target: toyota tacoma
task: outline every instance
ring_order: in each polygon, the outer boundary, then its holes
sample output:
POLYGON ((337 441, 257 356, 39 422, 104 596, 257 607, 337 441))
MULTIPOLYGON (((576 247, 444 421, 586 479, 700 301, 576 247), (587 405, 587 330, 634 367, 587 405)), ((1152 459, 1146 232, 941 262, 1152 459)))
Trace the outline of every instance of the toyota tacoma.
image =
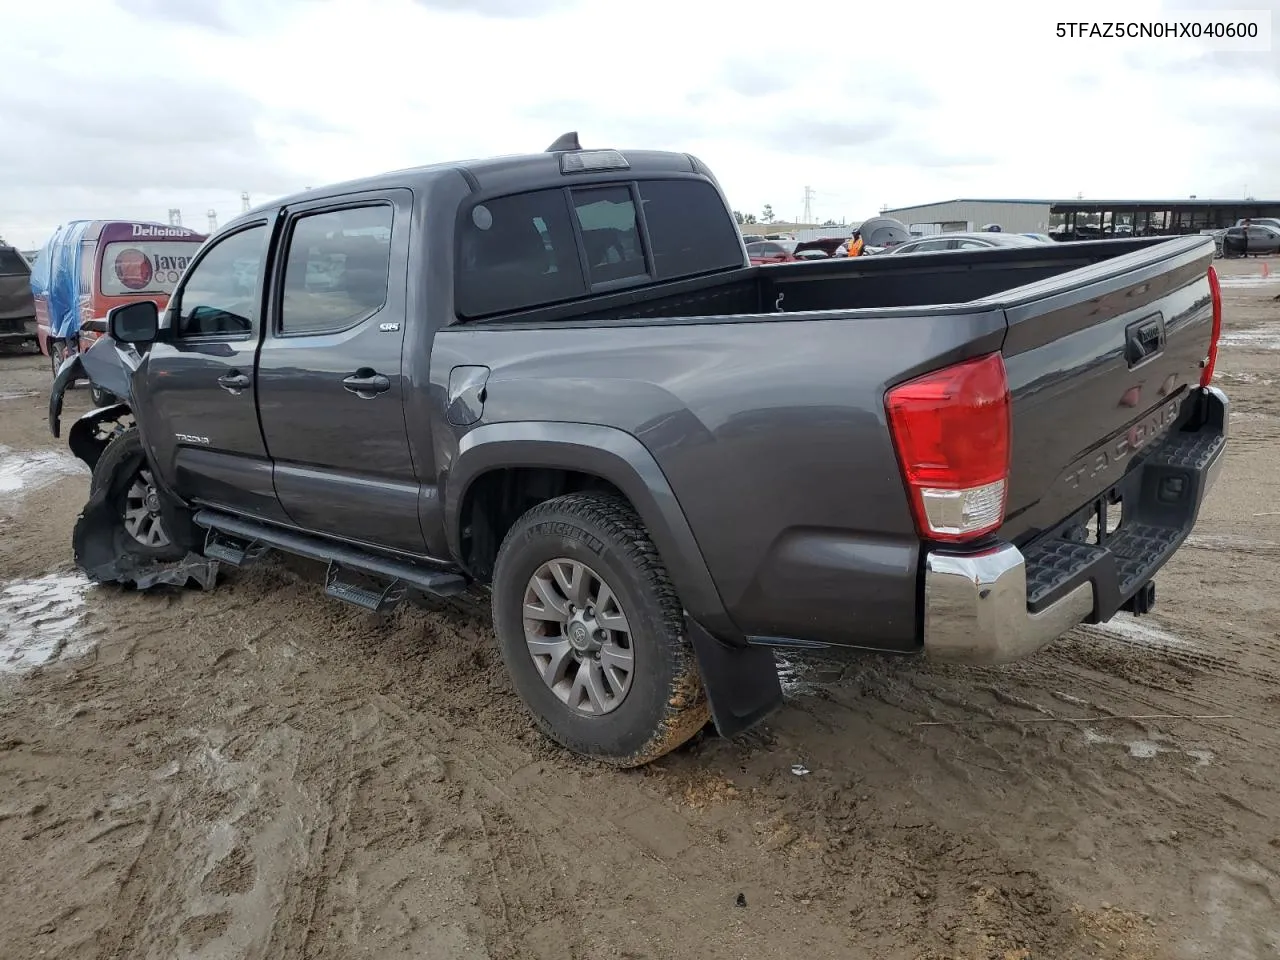
POLYGON ((409 597, 488 591, 497 641, 512 684, 540 728, 567 749, 624 767, 646 763, 686 741, 710 721, 728 737, 764 718, 782 699, 773 650, 846 646, 984 665, 1026 657, 1077 625, 1151 609, 1155 574, 1185 540, 1225 455, 1229 401, 1211 384, 1223 314, 1210 237, 1126 239, 751 267, 729 205, 708 167, 687 153, 584 149, 570 133, 541 153, 423 167, 314 190, 247 212, 212 235, 186 269, 164 312, 146 301, 111 310, 108 336, 63 364, 50 395, 50 430, 58 436, 64 387, 81 375, 122 400, 81 416, 67 432, 70 449, 92 468, 89 501, 72 534, 76 562, 97 582, 215 584, 218 564, 241 566, 273 550, 326 563, 325 593, 378 612, 409 597))

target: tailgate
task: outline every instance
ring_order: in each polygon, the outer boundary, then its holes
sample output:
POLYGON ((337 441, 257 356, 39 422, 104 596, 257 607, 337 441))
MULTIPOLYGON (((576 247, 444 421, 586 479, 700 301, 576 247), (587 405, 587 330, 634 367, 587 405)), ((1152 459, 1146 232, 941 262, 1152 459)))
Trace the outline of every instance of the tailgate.
POLYGON ((1009 327, 1003 350, 1012 399, 1012 442, 1010 484, 1003 538, 1019 543, 1054 525, 1116 484, 1145 448, 1180 422, 1189 391, 1198 385, 1212 336, 1212 305, 1207 273, 1215 252, 1210 237, 1181 237, 990 298, 1004 306, 1009 327))

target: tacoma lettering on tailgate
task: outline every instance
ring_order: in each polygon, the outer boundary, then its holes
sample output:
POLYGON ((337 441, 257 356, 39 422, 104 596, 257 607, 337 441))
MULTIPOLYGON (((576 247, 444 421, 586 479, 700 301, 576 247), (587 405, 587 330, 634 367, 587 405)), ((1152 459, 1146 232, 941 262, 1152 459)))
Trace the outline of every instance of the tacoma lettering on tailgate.
POLYGON ((1089 454, 1070 469, 1065 478, 1068 487, 1075 489, 1085 480, 1093 480, 1111 471, 1119 473, 1116 469, 1135 453, 1169 430, 1176 421, 1181 401, 1173 400, 1131 426, 1123 433, 1089 454))

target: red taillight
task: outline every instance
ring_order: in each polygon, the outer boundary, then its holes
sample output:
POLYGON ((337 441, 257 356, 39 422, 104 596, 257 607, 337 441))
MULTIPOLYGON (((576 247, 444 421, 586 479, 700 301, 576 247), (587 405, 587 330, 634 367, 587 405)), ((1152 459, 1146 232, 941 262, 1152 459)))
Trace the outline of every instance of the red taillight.
POLYGON ((1001 354, 995 353, 938 370, 890 389, 885 400, 889 426, 911 502, 919 535, 927 540, 966 541, 997 529, 1003 522, 1007 496, 1011 440, 1011 411, 1007 377, 1001 354))
POLYGON ((1208 268, 1208 279, 1211 293, 1212 307, 1213 312, 1212 319, 1211 341, 1199 385, 1203 388, 1208 387, 1211 383, 1215 368, 1221 334, 1223 309, 1220 283, 1215 268, 1211 264, 1208 268))

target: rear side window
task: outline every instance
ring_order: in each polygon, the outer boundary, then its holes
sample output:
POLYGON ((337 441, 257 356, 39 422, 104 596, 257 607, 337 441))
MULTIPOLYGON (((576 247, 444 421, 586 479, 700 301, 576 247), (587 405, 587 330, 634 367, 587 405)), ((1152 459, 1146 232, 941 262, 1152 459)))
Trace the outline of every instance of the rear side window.
POLYGON ((30 271, 26 261, 15 248, 7 247, 0 247, 0 275, 27 275, 30 271))
POLYGON ((457 289, 457 311, 461 316, 476 317, 543 306, 584 295, 587 291, 577 247, 568 201, 563 190, 551 189, 492 199, 469 210, 461 224, 457 289))
POLYGON ((593 285, 649 275, 639 234, 631 191, 625 186, 598 188, 573 191, 575 211, 582 234, 590 280, 593 285))
POLYGON ((657 279, 664 280, 742 266, 743 261, 740 235, 734 220, 717 191, 709 182, 701 180, 651 180, 638 183, 644 218, 648 231, 657 279))
POLYGON ((393 215, 392 206, 381 204, 305 215, 296 220, 290 238, 285 271, 280 322, 282 334, 321 334, 342 331, 381 309, 387 298, 393 215))

